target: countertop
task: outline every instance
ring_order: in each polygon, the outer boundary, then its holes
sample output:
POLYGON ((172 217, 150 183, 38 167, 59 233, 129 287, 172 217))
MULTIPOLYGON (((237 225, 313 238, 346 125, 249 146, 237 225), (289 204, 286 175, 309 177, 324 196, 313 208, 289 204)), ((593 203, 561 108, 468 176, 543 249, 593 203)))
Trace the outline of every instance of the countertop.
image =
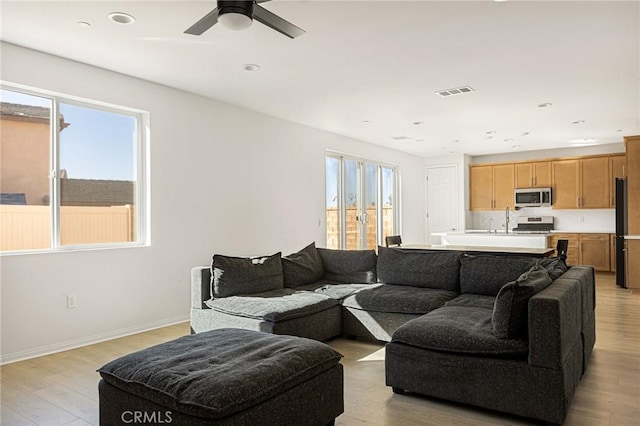
POLYGON ((417 249, 428 250, 451 251, 457 251, 469 253, 484 253, 514 255, 527 255, 541 257, 545 257, 551 255, 555 250, 552 248, 534 248, 512 247, 498 247, 482 246, 460 245, 419 244, 408 244, 400 246, 400 249, 417 249))
POLYGON ((625 235, 624 238, 626 240, 640 240, 640 235, 625 235))

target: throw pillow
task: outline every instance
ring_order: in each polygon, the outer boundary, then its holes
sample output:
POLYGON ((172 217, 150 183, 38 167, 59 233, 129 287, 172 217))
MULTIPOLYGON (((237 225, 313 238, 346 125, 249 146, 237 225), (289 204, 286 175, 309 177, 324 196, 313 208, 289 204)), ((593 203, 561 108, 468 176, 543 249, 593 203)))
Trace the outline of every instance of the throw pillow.
POLYGON ((377 282, 376 268, 377 258, 376 254, 374 250, 337 250, 318 248, 317 251, 321 258, 324 270, 323 279, 330 281, 348 284, 354 283, 367 284, 372 284, 377 282))
POLYGON ((225 297, 237 295, 260 293, 284 288, 281 258, 281 252, 269 256, 246 258, 214 255, 211 267, 211 293, 213 297, 225 297))
POLYGON ((442 252, 410 251, 379 246, 378 251, 377 273, 379 281, 388 284, 403 285, 447 290, 459 292, 460 253, 454 252, 442 252))
POLYGON ((519 276, 526 272, 536 264, 536 258, 530 257, 504 256, 478 255, 470 255, 464 254, 461 259, 460 280, 461 293, 469 293, 492 296, 496 296, 500 290, 506 283, 517 280, 519 276))
POLYGON ((492 322, 494 334, 500 339, 512 339, 523 338, 527 335, 528 305, 529 299, 534 295, 548 286, 552 281, 546 269, 538 265, 536 265, 527 272, 523 274, 516 280, 505 284, 500 290, 495 300, 492 317, 492 322))
POLYGON ((558 278, 566 272, 567 272, 568 268, 565 261, 563 257, 554 257, 550 258, 544 258, 538 263, 547 270, 552 280, 554 280, 558 278))
POLYGON ((324 271, 322 261, 318 253, 314 241, 300 251, 291 254, 282 258, 282 264, 284 283, 285 287, 295 288, 305 285, 314 283, 322 279, 324 271))

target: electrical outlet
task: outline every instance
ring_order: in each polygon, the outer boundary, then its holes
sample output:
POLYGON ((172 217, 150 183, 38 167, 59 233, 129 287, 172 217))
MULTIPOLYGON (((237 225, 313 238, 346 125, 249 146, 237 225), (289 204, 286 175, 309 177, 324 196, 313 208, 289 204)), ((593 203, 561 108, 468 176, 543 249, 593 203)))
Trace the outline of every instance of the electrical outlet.
POLYGON ((76 294, 68 294, 67 297, 67 308, 76 308, 77 306, 77 298, 76 294))

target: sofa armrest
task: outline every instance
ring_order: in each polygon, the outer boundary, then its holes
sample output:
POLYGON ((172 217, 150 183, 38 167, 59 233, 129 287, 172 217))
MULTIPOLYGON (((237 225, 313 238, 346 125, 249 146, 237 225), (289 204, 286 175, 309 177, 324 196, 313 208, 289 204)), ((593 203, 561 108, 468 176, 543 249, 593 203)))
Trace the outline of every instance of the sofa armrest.
POLYGON ((191 307, 197 309, 209 309, 204 302, 211 298, 210 289, 210 284, 211 274, 209 266, 199 266, 191 268, 191 307))
POLYGON ((581 341, 581 286, 576 280, 559 278, 545 289, 531 298, 528 307, 529 365, 554 369, 561 369, 565 359, 571 352, 573 346, 581 341))

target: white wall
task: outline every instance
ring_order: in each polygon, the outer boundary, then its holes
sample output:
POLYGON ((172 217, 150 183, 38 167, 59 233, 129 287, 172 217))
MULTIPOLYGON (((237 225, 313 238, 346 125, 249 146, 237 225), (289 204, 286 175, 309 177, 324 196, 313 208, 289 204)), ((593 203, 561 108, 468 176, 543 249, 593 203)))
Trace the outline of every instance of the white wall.
POLYGON ((151 247, 1 256, 1 360, 7 362, 187 319, 189 312, 189 275, 191 266, 208 264, 214 252, 236 255, 257 255, 282 251, 286 254, 298 250, 311 241, 324 245, 324 151, 330 149, 399 165, 402 181, 402 236, 409 241, 424 241, 424 164, 421 158, 310 128, 141 80, 9 44, 1 43, 1 78, 6 81, 149 111, 151 119, 151 247), (77 293, 78 308, 66 309, 66 293, 77 293))

